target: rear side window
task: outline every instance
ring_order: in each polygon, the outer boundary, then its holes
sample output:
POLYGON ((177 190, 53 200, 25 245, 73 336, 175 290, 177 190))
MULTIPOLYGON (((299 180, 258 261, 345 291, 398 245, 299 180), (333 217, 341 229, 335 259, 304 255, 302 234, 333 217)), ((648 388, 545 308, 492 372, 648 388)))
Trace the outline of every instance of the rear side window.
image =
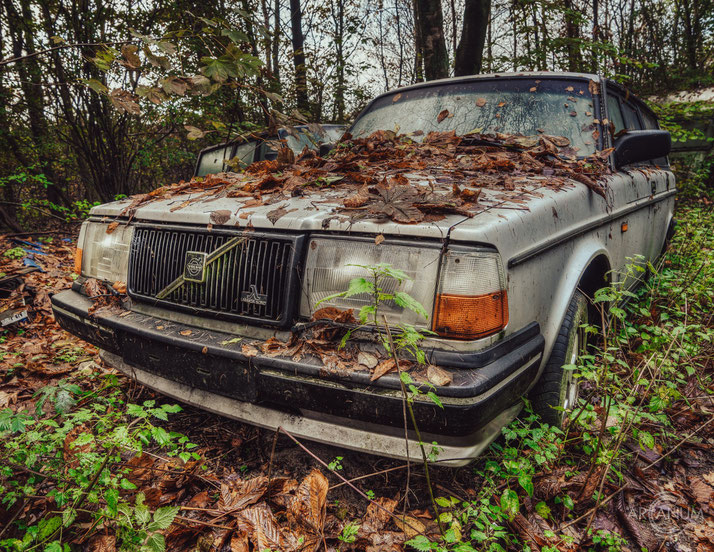
POLYGON ((641 130, 642 128, 637 112, 634 106, 628 102, 625 102, 621 104, 625 127, 629 130, 641 130))
POLYGON ((614 134, 618 135, 625 127, 623 116, 620 107, 619 99, 615 96, 610 94, 607 99, 607 104, 609 120, 614 124, 614 134))

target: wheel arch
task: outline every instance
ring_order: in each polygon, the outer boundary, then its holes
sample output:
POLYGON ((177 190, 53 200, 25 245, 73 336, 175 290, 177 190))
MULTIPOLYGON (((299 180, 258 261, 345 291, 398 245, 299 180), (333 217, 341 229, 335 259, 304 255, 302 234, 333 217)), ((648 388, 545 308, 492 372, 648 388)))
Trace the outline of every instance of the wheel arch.
POLYGON ((576 247, 563 271, 548 318, 542 329, 546 342, 541 367, 538 377, 550 355, 556 338, 565 318, 568 307, 574 294, 578 290, 584 293, 586 297, 592 298, 597 290, 608 285, 611 272, 613 267, 610 255, 601 242, 589 241, 576 247))

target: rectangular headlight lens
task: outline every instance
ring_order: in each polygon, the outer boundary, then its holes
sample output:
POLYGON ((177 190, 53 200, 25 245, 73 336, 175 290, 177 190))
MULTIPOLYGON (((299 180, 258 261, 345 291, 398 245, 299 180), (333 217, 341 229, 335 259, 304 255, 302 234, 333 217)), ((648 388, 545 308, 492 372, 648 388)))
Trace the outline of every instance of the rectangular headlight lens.
POLYGON ((128 271, 129 252, 133 233, 133 227, 121 224, 111 233, 107 233, 108 224, 92 222, 85 222, 82 229, 82 238, 78 244, 82 251, 81 263, 83 276, 111 282, 126 282, 128 271))
POLYGON ((485 251, 461 252, 457 250, 448 250, 443 259, 438 292, 436 298, 434 319, 432 329, 438 334, 444 337, 459 339, 477 339, 496 333, 508 324, 508 306, 505 276, 498 253, 485 251))
MULTIPOLYGON (((309 317, 318 309, 329 306, 341 309, 354 309, 356 315, 361 307, 372 304, 373 298, 366 293, 346 298, 335 298, 316 305, 321 299, 347 290, 352 279, 360 277, 370 278, 370 272, 356 265, 366 266, 386 263, 405 272, 411 279, 399 285, 397 280, 391 278, 380 281, 380 286, 386 293, 405 292, 421 303, 431 318, 436 280, 438 272, 440 251, 439 247, 426 247, 422 245, 408 245, 376 244, 371 241, 340 240, 325 238, 312 238, 309 244, 305 270, 304 291, 302 295, 300 312, 302 316, 309 317)), ((379 315, 385 315, 390 324, 408 323, 418 327, 428 327, 428 322, 414 312, 400 307, 390 301, 380 303, 379 315)))

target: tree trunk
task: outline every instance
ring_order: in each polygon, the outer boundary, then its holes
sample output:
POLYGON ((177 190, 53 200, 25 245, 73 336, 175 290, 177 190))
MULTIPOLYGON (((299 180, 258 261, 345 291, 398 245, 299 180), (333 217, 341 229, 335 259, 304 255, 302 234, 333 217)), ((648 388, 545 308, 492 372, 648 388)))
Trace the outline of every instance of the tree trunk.
POLYGON ((274 11, 273 15, 274 19, 273 26, 272 53, 273 67, 273 74, 276 84, 276 90, 279 92, 281 88, 280 77, 279 55, 280 45, 280 38, 281 34, 280 29, 280 0, 275 0, 274 5, 274 11))
POLYGON ((573 0, 564 0, 565 14, 565 29, 567 41, 567 50, 568 70, 572 72, 579 72, 582 68, 582 60, 580 46, 578 42, 580 35, 580 31, 576 15, 573 4, 573 0))
POLYGON ((418 27, 421 40, 424 75, 427 81, 448 77, 449 69, 448 53, 446 47, 443 24, 443 17, 440 0, 416 0, 416 14, 417 18, 416 25, 418 27))
POLYGON ((465 0, 463 31, 456 51, 454 75, 459 76, 478 74, 482 71, 484 45, 490 17, 491 0, 465 0))
POLYGON ((306 63, 304 51, 304 38, 302 30, 302 17, 300 0, 290 0, 293 57, 295 72, 295 83, 297 106, 298 110, 306 115, 310 112, 307 91, 307 76, 306 63))
POLYGON ((337 122, 343 123, 345 119, 345 73, 344 40, 345 28, 344 7, 343 0, 337 0, 335 9, 337 13, 333 12, 333 17, 335 24, 335 37, 334 41, 336 60, 336 77, 335 100, 337 115, 337 122))

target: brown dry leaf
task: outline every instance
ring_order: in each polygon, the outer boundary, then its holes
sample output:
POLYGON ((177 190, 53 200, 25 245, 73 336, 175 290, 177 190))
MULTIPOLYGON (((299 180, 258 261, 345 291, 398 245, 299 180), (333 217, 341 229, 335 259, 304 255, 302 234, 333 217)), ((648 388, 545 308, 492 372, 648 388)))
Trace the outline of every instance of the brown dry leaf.
POLYGON ((385 238, 383 234, 380 234, 376 236, 374 241, 376 245, 379 245, 384 242, 385 238))
POLYGON ((269 221, 274 225, 281 218, 288 213, 296 211, 297 209, 286 210, 284 206, 278 208, 270 211, 266 215, 269 221))
POLYGON ((568 92, 572 92, 574 91, 574 87, 573 86, 569 86, 564 89, 568 92))
POLYGON ((437 123, 440 123, 449 116, 450 112, 446 109, 444 109, 438 114, 437 119, 437 123))
POLYGON ((395 525, 405 534, 407 541, 413 538, 417 535, 424 532, 426 528, 423 522, 416 518, 411 516, 406 516, 403 518, 394 518, 395 525))
POLYGON ((393 97, 393 103, 399 101, 397 100, 401 99, 402 95, 400 92, 393 97))
POLYGON ((250 542, 248 536, 245 532, 238 532, 231 535, 230 546, 230 552, 250 552, 250 542))
POLYGON ((192 334, 192 330, 188 329, 187 330, 183 330, 178 333, 183 336, 189 336, 192 334))
POLYGON ((502 101, 498 103, 497 107, 501 108, 505 106, 506 104, 506 102, 502 101))
POLYGON ((414 189, 409 186, 397 186, 389 188, 380 184, 376 189, 379 198, 371 204, 368 210, 370 214, 377 215, 384 215, 390 218, 396 222, 407 223, 416 223, 423 220, 423 214, 414 204, 419 199, 414 189))
POLYGON ((476 99, 475 103, 477 107, 483 107, 486 105, 487 101, 485 98, 481 97, 480 97, 476 99))
POLYGON ((293 150, 289 147, 284 147, 279 150, 276 160, 279 164, 283 165, 287 164, 288 165, 292 165, 295 161, 295 154, 293 150))
POLYGON ((253 543, 254 550, 264 551, 265 550, 283 550, 283 545, 281 535, 277 521, 268 507, 264 502, 258 505, 240 512, 240 518, 246 521, 251 528, 250 537, 253 543))
POLYGON ((588 84, 588 89, 590 93, 594 96, 599 95, 600 91, 599 84, 593 80, 590 80, 588 84))
POLYGON ((376 367, 379 361, 376 355, 365 351, 360 351, 357 358, 357 362, 360 366, 364 366, 370 370, 376 367))
POLYGON ((370 378, 371 381, 375 381, 383 376, 388 373, 396 369, 396 363, 393 358, 389 358, 379 363, 376 367, 370 378))
POLYGON ((340 323, 352 324, 356 324, 357 320, 354 316, 354 309, 348 309, 344 310, 336 308, 337 307, 327 306, 319 309, 313 313, 312 318, 313 321, 326 319, 340 323))
POLYGON ((116 548, 116 538, 114 535, 102 534, 94 534, 89 540, 86 545, 85 552, 115 552, 116 548))
POLYGON ((211 224, 217 225, 221 225, 226 223, 230 219, 232 212, 229 210, 215 210, 210 213, 209 220, 211 224))
POLYGON ((696 501, 704 508, 708 508, 714 494, 714 489, 702 479, 698 477, 690 479, 689 488, 696 501))
POLYGON ((533 86, 535 87, 532 87, 528 90, 531 92, 535 92, 537 91, 537 87, 533 86))
POLYGON ((380 497, 368 505, 362 524, 361 529, 366 533, 382 531, 391 518, 390 513, 393 512, 398 502, 396 500, 385 497, 380 497))
POLYGON ((4 408, 8 406, 17 402, 17 398, 19 394, 19 391, 15 391, 14 393, 8 393, 4 391, 0 390, 0 408, 4 408))
POLYGON ((258 349, 252 345, 248 344, 243 344, 241 347, 241 351, 245 356, 250 357, 254 357, 258 355, 259 353, 258 349))
POLYGON ((446 386, 452 383, 453 377, 449 372, 439 367, 430 364, 427 368, 427 377, 430 383, 436 386, 446 386))
POLYGON ((113 233, 119 225, 119 222, 116 222, 116 221, 109 224, 106 229, 106 233, 109 234, 113 233))
POLYGON ((369 193, 368 188, 365 184, 354 194, 344 199, 343 202, 344 206, 351 209, 360 207, 364 205, 368 202, 369 198, 369 193))
POLYGON ((317 469, 313 469, 310 473, 300 484, 296 491, 295 497, 288 509, 293 519, 298 520, 304 525, 318 533, 322 532, 325 519, 327 499, 326 498, 329 487, 329 483, 326 477, 317 469))
POLYGON ((123 295, 127 293, 127 287, 126 282, 118 281, 117 281, 112 284, 113 289, 118 293, 123 295))

